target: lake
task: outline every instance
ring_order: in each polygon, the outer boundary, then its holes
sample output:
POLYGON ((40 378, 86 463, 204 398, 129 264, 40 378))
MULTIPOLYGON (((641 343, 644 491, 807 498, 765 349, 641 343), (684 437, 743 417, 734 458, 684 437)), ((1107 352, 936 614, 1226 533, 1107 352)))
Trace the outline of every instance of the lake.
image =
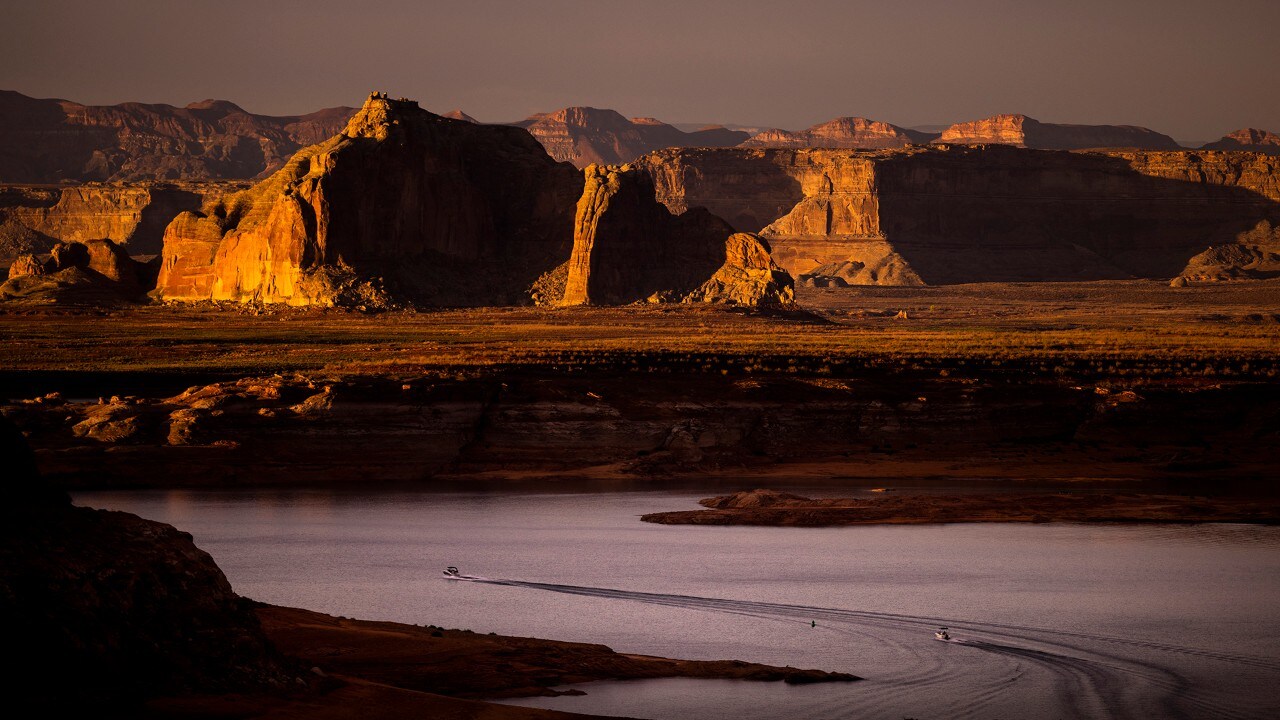
POLYGON ((708 492, 668 491, 593 494, 184 492, 79 493, 78 504, 128 511, 187 530, 212 555, 240 594, 262 601, 354 617, 607 644, 615 650, 694 659, 731 659, 850 672, 867 678, 864 682, 806 686, 728 681, 660 680, 586 684, 587 695, 510 701, 514 704, 645 718, 958 718, 1263 718, 1280 717, 1280 528, 1236 525, 975 524, 806 528, 661 526, 639 522, 641 513, 689 508, 708 492), (501 582, 449 582, 439 576, 445 565, 501 582), (948 625, 956 642, 935 642, 933 629, 948 625))

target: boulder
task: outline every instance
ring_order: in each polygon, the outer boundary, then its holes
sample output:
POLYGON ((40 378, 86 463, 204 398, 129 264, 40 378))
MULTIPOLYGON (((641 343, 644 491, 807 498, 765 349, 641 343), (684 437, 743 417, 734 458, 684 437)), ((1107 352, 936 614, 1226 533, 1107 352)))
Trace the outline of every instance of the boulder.
POLYGON ((9 268, 7 277, 10 279, 26 276, 40 276, 44 275, 46 271, 44 265, 33 255, 29 254, 25 254, 17 257, 9 268))

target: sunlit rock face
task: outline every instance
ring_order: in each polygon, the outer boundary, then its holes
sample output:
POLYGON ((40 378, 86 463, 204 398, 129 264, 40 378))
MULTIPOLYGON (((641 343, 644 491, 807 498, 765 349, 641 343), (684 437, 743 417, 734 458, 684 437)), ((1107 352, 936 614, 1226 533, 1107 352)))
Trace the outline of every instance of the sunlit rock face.
POLYGON ((775 129, 757 133, 738 147, 779 148, 862 148, 866 149, 897 148, 912 144, 922 144, 934 139, 938 135, 911 130, 886 123, 859 117, 843 117, 813 126, 804 131, 794 132, 775 129))
POLYGON ((652 179, 639 168, 590 165, 585 171, 585 189, 577 206, 573 247, 562 304, 623 304, 640 301, 729 302, 750 305, 786 303, 791 300, 791 279, 771 262, 768 245, 750 234, 734 234, 729 224, 700 208, 676 216, 655 199, 652 179))
POLYGON ((514 125, 527 129, 556 160, 570 162, 581 169, 591 164, 620 164, 627 163, 651 151, 668 147, 729 147, 742 142, 749 137, 747 133, 718 127, 711 127, 688 133, 652 118, 627 118, 613 110, 584 107, 569 107, 550 113, 534 115, 514 125))
POLYGON ((820 149, 673 149, 652 153, 635 164, 653 178, 657 198, 675 213, 703 206, 741 231, 757 232, 771 244, 773 260, 801 282, 830 286, 869 284, 909 285, 993 281, 1085 280, 1143 277, 1168 279, 1179 274, 1191 258, 1213 246, 1241 244, 1240 237, 1265 220, 1275 224, 1280 216, 1280 165, 1264 154, 1193 151, 1043 151, 991 145, 918 147, 875 151, 820 149))
POLYGON ((519 301, 534 278, 567 258, 571 243, 574 204, 581 192, 582 176, 569 165, 557 163, 524 130, 446 119, 418 108, 416 103, 373 95, 337 136, 298 152, 279 172, 252 188, 175 219, 165 232, 163 262, 155 295, 166 300, 223 300, 325 305, 378 302, 391 296, 437 305, 505 304, 519 301))
POLYGON ((1146 128, 1135 126, 1083 125, 1044 123, 1021 114, 1003 114, 980 120, 958 123, 947 128, 933 142, 941 144, 999 144, 1041 149, 1130 148, 1156 150, 1176 150, 1181 147, 1170 137, 1146 128))

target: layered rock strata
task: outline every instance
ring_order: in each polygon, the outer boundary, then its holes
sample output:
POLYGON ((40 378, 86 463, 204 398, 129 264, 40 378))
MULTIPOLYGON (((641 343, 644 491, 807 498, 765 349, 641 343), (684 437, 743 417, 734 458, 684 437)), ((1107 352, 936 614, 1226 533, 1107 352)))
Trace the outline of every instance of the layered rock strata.
POLYGON ((772 245, 774 261, 798 279, 815 284, 928 284, 989 281, 1085 280, 1143 277, 1168 278, 1178 275, 1192 257, 1215 245, 1240 245, 1239 237, 1265 219, 1275 224, 1280 214, 1280 168, 1271 157, 1249 153, 1197 152, 1051 152, 995 146, 958 146, 876 151, 731 149, 658 151, 637 162, 655 181, 657 197, 675 213, 702 206, 744 231, 757 232, 772 245))
POLYGON ((692 132, 684 132, 670 125, 651 118, 629 119, 613 110, 584 107, 569 107, 550 113, 538 114, 514 124, 529 131, 556 160, 570 162, 581 169, 591 164, 624 164, 654 150, 670 147, 730 147, 748 139, 748 133, 713 126, 692 132))
POLYGON ((771 262, 768 245, 749 233, 734 234, 729 224, 700 208, 676 216, 655 200, 653 183, 647 174, 628 165, 617 167, 590 165, 585 171, 585 190, 577 205, 573 251, 570 259, 565 291, 560 304, 624 304, 640 301, 722 301, 750 305, 787 303, 792 299, 791 279, 771 262))
POLYGON ((180 212, 199 209, 203 203, 224 193, 245 187, 236 183, 158 183, 144 182, 53 187, 45 186, 0 186, 0 259, 23 253, 47 253, 56 242, 108 239, 128 247, 133 254, 155 254, 160 252, 164 229, 180 212))
POLYGON ((871 149, 904 147, 910 144, 923 144, 933 140, 938 135, 908 129, 882 122, 859 117, 842 117, 796 132, 774 129, 760 132, 742 143, 738 147, 765 148, 860 148, 871 149))
POLYGON ((125 103, 112 106, 88 106, 64 100, 31 98, 9 90, 0 92, 0 183, 52 183, 66 180, 99 181, 250 178, 271 173, 301 147, 319 142, 341 129, 355 109, 338 107, 298 116, 275 117, 252 114, 227 101, 207 100, 182 107, 160 104, 125 103))
POLYGON ((1177 150, 1181 147, 1173 138, 1144 127, 1121 125, 1088 125, 1044 123, 1021 114, 1003 114, 980 120, 958 123, 947 128, 933 142, 941 144, 999 144, 1030 148, 1067 150, 1097 148, 1130 148, 1154 150, 1177 150))

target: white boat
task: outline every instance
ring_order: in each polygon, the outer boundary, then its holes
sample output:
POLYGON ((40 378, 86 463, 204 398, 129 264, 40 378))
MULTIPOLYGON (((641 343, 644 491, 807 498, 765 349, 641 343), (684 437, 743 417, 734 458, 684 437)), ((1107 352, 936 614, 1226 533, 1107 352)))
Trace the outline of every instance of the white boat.
POLYGON ((441 572, 445 579, 462 579, 462 576, 458 568, 454 566, 449 566, 441 572))
POLYGON ((948 628, 943 627, 934 633, 936 640, 943 641, 951 641, 951 636, 949 635, 948 628))

